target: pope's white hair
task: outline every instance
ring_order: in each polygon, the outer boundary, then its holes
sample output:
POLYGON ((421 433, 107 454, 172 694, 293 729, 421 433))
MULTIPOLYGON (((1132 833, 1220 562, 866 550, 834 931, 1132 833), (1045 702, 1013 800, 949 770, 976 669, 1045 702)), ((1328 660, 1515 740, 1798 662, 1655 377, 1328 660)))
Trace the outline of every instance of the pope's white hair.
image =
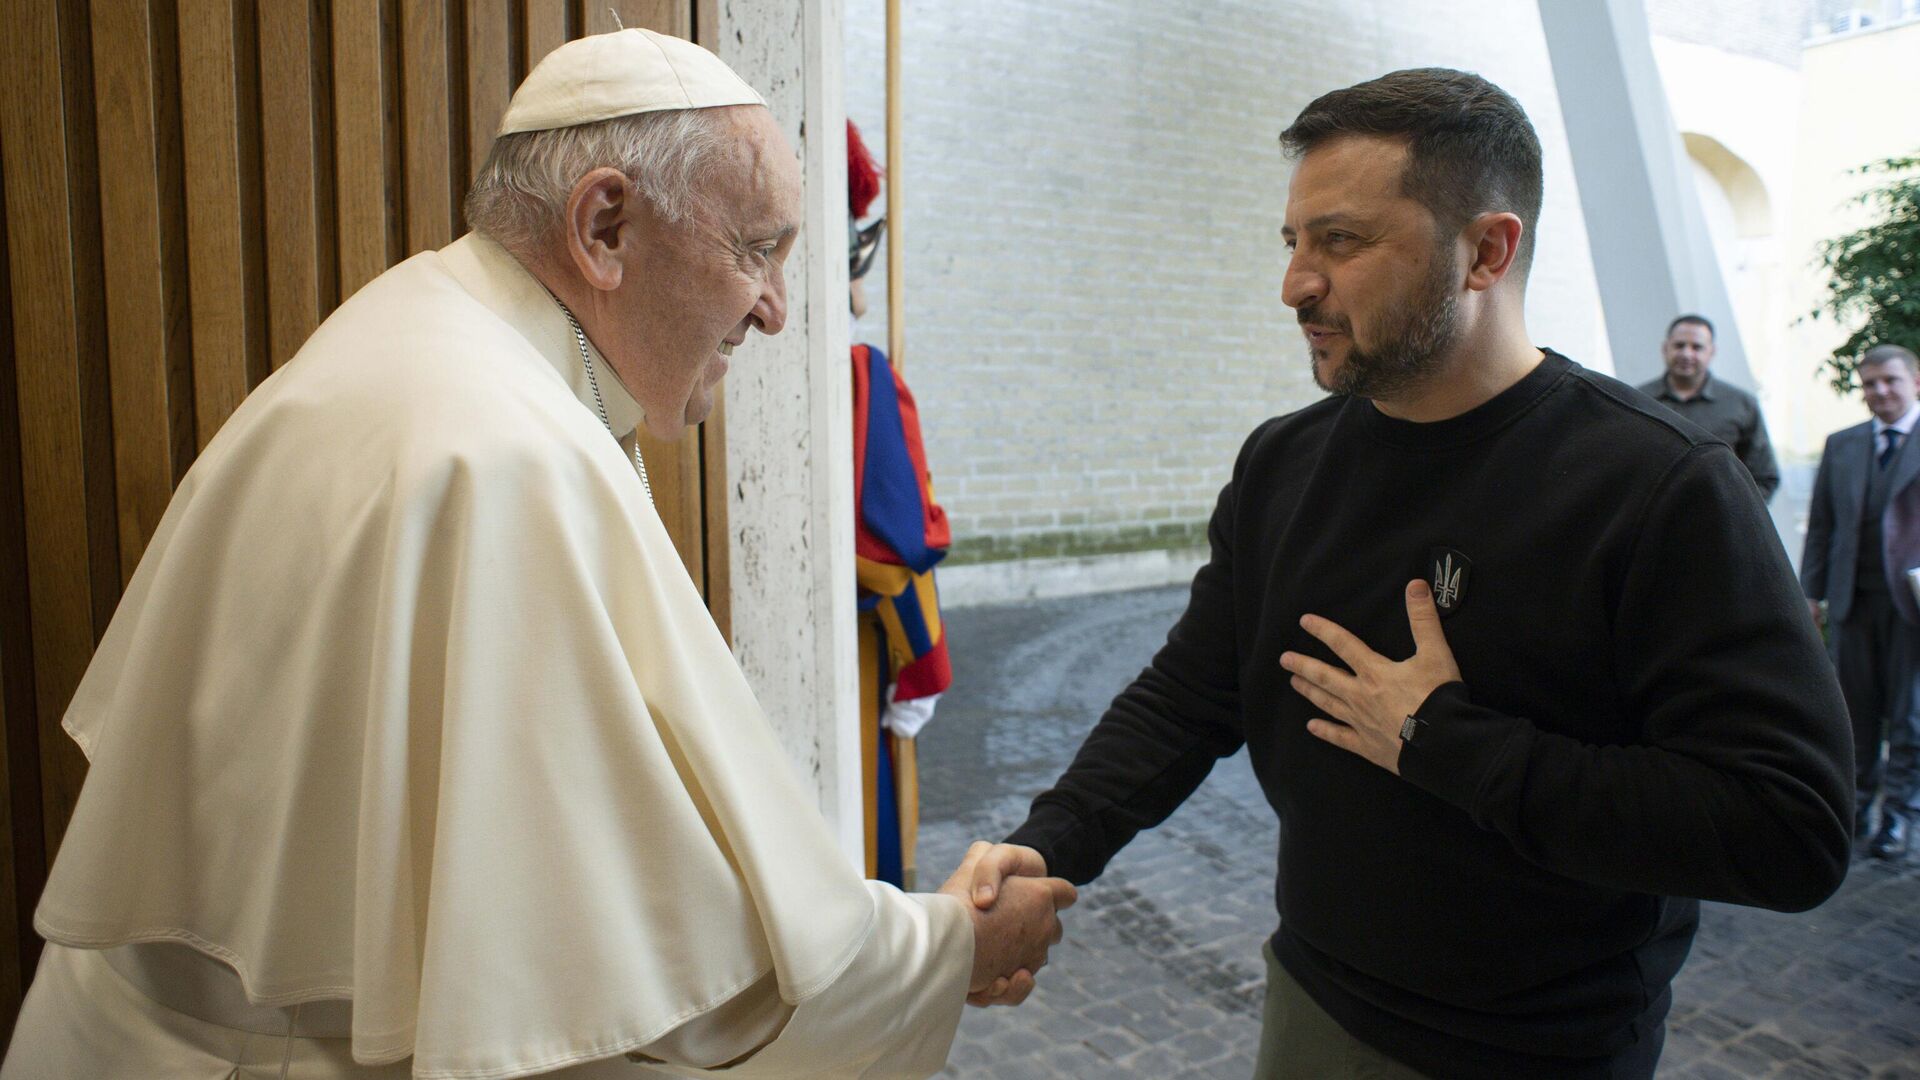
POLYGON ((721 109, 685 109, 650 112, 570 127, 508 134, 496 138, 465 199, 465 216, 470 227, 517 253, 531 253, 557 229, 575 183, 590 171, 607 166, 623 172, 666 222, 677 224, 690 219, 702 205, 704 182, 715 165, 729 159, 740 139, 721 109))

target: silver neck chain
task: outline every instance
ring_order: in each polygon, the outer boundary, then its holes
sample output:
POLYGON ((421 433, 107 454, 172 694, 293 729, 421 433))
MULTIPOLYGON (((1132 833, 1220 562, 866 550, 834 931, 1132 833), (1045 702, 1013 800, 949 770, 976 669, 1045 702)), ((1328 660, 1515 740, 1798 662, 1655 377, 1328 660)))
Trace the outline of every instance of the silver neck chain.
MULTIPOLYGON (((587 341, 582 328, 571 311, 558 297, 554 295, 553 300, 563 313, 575 338, 598 415, 610 435, 614 435, 617 443, 618 436, 612 430, 609 417, 594 369, 587 341)), ((634 434, 633 460, 645 493, 651 504, 653 500, 650 482, 639 445, 639 433, 637 429, 634 434)))

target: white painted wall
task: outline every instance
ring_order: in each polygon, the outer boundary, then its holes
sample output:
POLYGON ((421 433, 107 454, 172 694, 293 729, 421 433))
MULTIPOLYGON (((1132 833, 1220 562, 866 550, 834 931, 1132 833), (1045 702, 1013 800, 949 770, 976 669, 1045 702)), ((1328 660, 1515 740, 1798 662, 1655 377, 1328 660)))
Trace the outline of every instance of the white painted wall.
POLYGON ((804 226, 787 265, 790 307, 787 328, 775 338, 754 335, 736 354, 725 387, 733 651, 804 782, 812 787, 849 860, 864 865, 856 656, 851 413, 845 247, 845 157, 840 0, 811 0, 803 5, 720 0, 717 54, 763 94, 799 153, 806 185, 804 226))
MULTIPOLYGON (((1703 44, 1656 36, 1651 44, 1675 127, 1690 139, 1689 170, 1705 214, 1715 256, 1739 327, 1747 385, 1759 397, 1778 451, 1799 452, 1791 437, 1792 419, 1807 388, 1809 365, 1794 354, 1788 337, 1792 321, 1799 313, 1790 304, 1787 263, 1794 191, 1795 151, 1804 80, 1800 68, 1703 44), (1757 193, 1743 188, 1757 181, 1767 211, 1757 216, 1749 205, 1757 193), (1716 145, 1701 145, 1702 135, 1716 145)), ((1657 354, 1657 340, 1646 347, 1657 354)))
MULTIPOLYGON (((1915 153, 1920 143, 1920 21, 1808 44, 1804 53, 1805 95, 1798 119, 1793 202, 1784 272, 1788 279, 1785 315, 1797 316, 1809 311, 1824 294, 1825 274, 1813 262, 1819 243, 1865 224, 1866 216, 1850 199, 1867 188, 1885 182, 1886 176, 1855 176, 1849 171, 1876 159, 1915 153)), ((1782 420, 1783 438, 1802 455, 1817 455, 1831 431, 1866 420, 1868 414, 1858 394, 1837 395, 1813 372, 1819 360, 1846 339, 1847 331, 1825 319, 1791 323, 1786 335, 1787 369, 1799 378, 1795 408, 1782 420)))

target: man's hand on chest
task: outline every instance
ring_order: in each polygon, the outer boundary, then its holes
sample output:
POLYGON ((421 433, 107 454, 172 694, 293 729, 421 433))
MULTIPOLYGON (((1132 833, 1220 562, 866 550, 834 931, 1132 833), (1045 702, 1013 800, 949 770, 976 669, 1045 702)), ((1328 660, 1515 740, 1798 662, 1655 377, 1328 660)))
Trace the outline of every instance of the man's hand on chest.
POLYGON ((1282 654, 1278 663, 1291 674, 1291 686, 1326 716, 1308 721, 1309 733, 1362 757, 1396 774, 1403 743, 1417 737, 1419 708, 1438 687, 1462 678, 1444 633, 1431 586, 1424 580, 1414 580, 1405 590, 1407 613, 1416 651, 1405 661, 1393 661, 1377 653, 1358 637, 1330 620, 1309 613, 1301 618, 1301 627, 1332 650, 1347 669, 1290 650, 1282 654))

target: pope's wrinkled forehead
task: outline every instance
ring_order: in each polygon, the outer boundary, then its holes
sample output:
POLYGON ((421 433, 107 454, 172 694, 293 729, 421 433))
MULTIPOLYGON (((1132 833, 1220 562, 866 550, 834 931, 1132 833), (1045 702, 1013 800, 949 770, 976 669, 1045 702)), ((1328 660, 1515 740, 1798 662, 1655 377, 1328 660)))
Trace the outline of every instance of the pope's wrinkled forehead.
POLYGON ((735 139, 725 175, 712 177, 716 195, 726 200, 742 228, 757 233, 790 235, 797 231, 804 213, 802 173, 794 147, 768 108, 757 106, 727 108, 728 130, 735 139))

